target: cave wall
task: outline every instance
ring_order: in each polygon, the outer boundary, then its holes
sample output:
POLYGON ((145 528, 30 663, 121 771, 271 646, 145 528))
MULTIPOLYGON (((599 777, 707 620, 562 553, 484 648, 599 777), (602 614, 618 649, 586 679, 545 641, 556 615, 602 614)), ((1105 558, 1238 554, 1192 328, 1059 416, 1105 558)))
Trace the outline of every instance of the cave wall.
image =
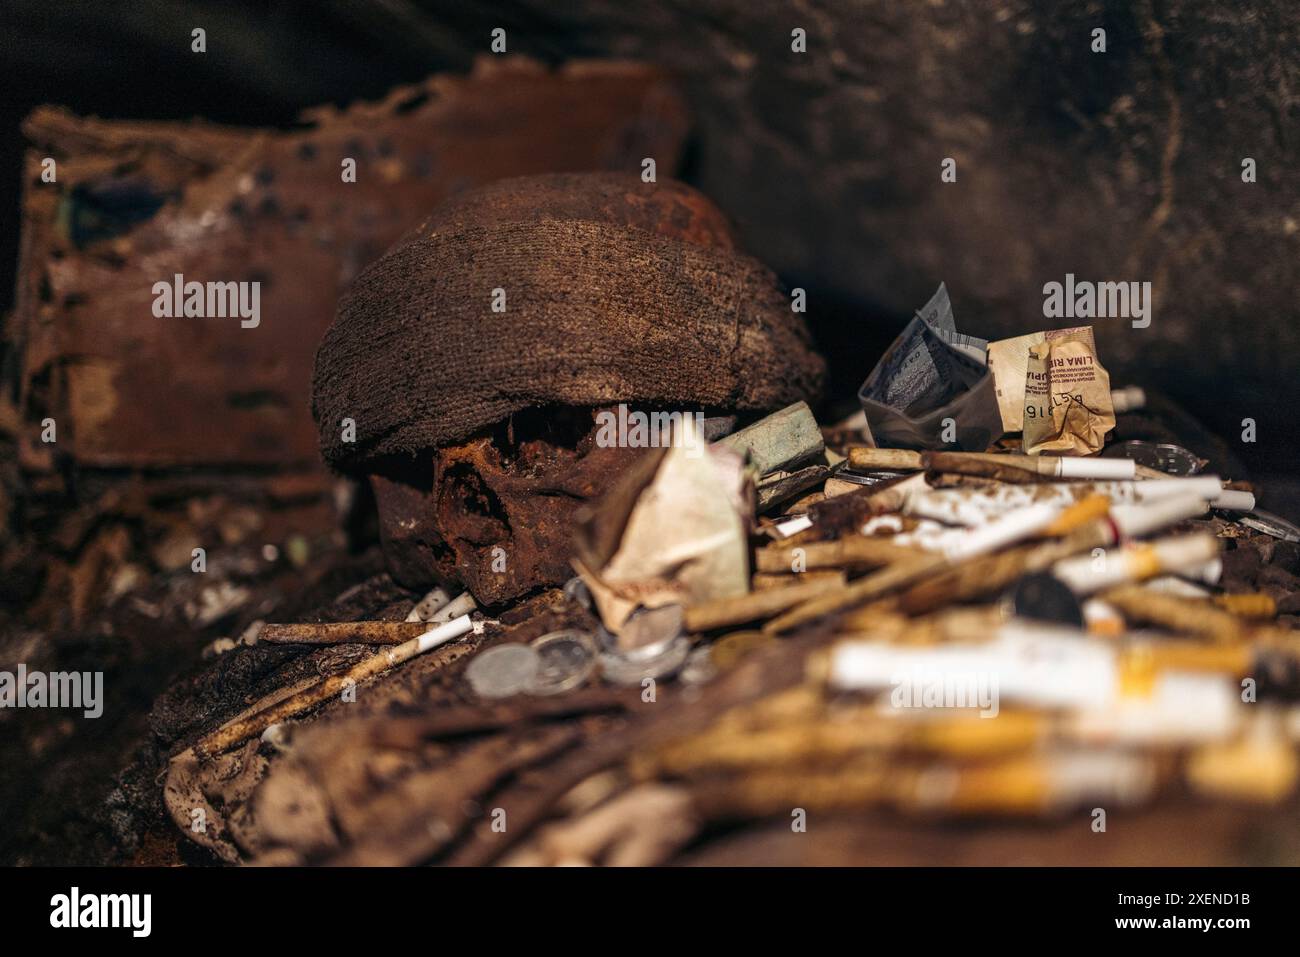
POLYGON ((1296 117, 1300 83, 1300 6, 1281 0, 1232 5, 1190 0, 1054 0, 783 2, 779 0, 415 2, 382 5, 326 0, 307 9, 185 0, 160 11, 150 5, 70 8, 17 0, 0 56, 14 69, 9 110, 44 101, 109 115, 204 116, 226 122, 291 123, 298 109, 324 99, 344 104, 440 69, 467 69, 495 26, 507 29, 508 50, 555 62, 582 55, 638 58, 671 68, 685 85, 697 125, 688 176, 734 217, 745 245, 810 294, 809 319, 832 361, 838 387, 852 389, 909 313, 941 279, 948 283, 964 330, 991 337, 1068 323, 1043 319, 1043 284, 1072 274, 1091 281, 1151 281, 1155 302, 1151 327, 1137 330, 1119 318, 1096 321, 1102 357, 1118 384, 1137 382, 1163 389, 1231 438, 1247 416, 1257 420, 1259 441, 1241 452, 1276 469, 1290 462, 1300 384, 1292 373, 1300 353, 1295 271, 1300 234, 1296 117), (188 29, 199 22, 210 29, 209 53, 199 61, 188 53, 188 29), (956 159, 957 182, 941 183, 940 162, 956 159), (795 27, 807 32, 807 53, 790 50, 795 27), (1107 52, 1090 50, 1095 27, 1106 29, 1107 52), (1240 178, 1245 156, 1257 163, 1257 183, 1240 178))

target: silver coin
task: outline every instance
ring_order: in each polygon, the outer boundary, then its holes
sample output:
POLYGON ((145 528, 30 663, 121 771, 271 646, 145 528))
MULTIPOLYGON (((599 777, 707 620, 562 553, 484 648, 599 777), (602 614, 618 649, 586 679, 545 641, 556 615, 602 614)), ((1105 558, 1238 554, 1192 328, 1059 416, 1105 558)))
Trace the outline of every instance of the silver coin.
POLYGON ((567 630, 546 634, 532 642, 530 647, 537 653, 539 660, 538 671, 527 684, 524 690, 531 695, 552 695, 562 693, 582 685, 594 670, 597 662, 597 649, 591 637, 581 631, 567 630))
POLYGON ((683 632, 684 612, 680 605, 672 604, 653 608, 638 609, 625 622, 618 637, 617 646, 618 653, 631 657, 641 656, 656 657, 671 645, 683 632))
POLYGON ((522 692, 538 673, 541 663, 537 651, 527 645, 514 643, 494 646, 478 654, 468 665, 465 675, 475 693, 480 697, 493 699, 509 697, 522 692))
POLYGON ((1122 457, 1131 459, 1144 466, 1176 476, 1190 476, 1199 473, 1202 467, 1200 459, 1192 452, 1180 446, 1166 443, 1155 443, 1139 440, 1130 440, 1108 448, 1102 454, 1107 457, 1122 457))
POLYGON ((641 683, 645 678, 661 678, 674 674, 685 662, 692 648, 692 642, 685 636, 678 636, 661 652, 654 656, 630 656, 625 654, 609 652, 602 654, 600 659, 604 678, 611 683, 621 685, 632 685, 641 683))

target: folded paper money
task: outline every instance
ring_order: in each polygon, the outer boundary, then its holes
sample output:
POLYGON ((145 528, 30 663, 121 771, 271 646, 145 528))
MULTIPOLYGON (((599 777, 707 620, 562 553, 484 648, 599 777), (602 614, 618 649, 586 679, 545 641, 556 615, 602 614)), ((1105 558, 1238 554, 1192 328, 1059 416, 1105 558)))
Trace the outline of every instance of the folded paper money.
POLYGON ((876 444, 883 446, 935 449, 948 447, 981 452, 1002 434, 1002 421, 995 395, 993 378, 986 362, 987 341, 957 333, 947 289, 943 284, 904 329, 866 379, 858 394, 876 444))

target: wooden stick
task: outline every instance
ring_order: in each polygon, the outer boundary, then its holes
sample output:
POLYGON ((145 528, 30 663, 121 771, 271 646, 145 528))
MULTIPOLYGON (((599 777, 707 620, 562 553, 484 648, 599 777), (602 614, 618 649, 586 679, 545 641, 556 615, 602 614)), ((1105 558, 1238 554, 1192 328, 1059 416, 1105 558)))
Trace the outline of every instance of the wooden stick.
POLYGON ((921 553, 905 561, 896 563, 852 583, 843 588, 809 600, 763 626, 763 632, 782 633, 877 598, 913 583, 945 567, 947 563, 942 555, 921 553))
POLYGON ((850 447, 848 451, 848 465, 851 470, 866 471, 919 471, 923 469, 921 452, 903 449, 860 447, 850 447))
POLYGON ((344 643, 388 644, 400 644, 427 632, 430 626, 422 621, 409 622, 403 621, 372 620, 352 622, 265 624, 258 635, 258 641, 270 643, 328 645, 344 643))
POLYGON ((341 693, 346 686, 359 684, 426 651, 466 634, 474 628, 468 614, 430 630, 400 645, 380 651, 339 674, 330 676, 298 693, 264 710, 227 724, 201 740, 194 748, 201 758, 222 753, 260 734, 272 725, 296 716, 341 693))
POLYGON ((1246 640, 1247 628, 1244 622, 1204 601, 1185 599, 1136 585, 1124 585, 1102 592, 1099 598, 1118 609, 1128 620, 1166 628, 1172 631, 1201 636, 1220 643, 1228 644, 1246 640))
MULTIPOLYGON (((688 632, 703 632, 768 618, 806 600, 839 588, 841 583, 823 580, 793 584, 787 587, 754 592, 739 596, 720 599, 687 607, 685 611, 685 626, 688 632)), ((791 576, 794 581, 798 581, 798 576, 791 576)))
POLYGON ((771 546, 755 551, 755 569, 759 572, 773 573, 790 572, 797 566, 808 570, 820 568, 873 567, 886 565, 915 558, 917 550, 896 545, 886 540, 858 535, 852 535, 833 541, 787 546, 771 546))
POLYGON ((800 573, 795 573, 788 568, 782 573, 755 573, 751 580, 751 588, 755 591, 786 588, 793 584, 806 584, 812 582, 833 582, 842 587, 846 582, 846 572, 841 569, 832 569, 810 570, 800 573))
POLYGON ((778 469, 763 475, 755 485, 756 507, 759 513, 808 489, 832 475, 831 467, 822 463, 814 463, 791 471, 778 469))
POLYGON ((1239 617, 1261 619, 1269 619, 1277 617, 1277 603, 1271 596, 1263 593, 1231 593, 1212 596, 1210 600, 1216 606, 1239 617))

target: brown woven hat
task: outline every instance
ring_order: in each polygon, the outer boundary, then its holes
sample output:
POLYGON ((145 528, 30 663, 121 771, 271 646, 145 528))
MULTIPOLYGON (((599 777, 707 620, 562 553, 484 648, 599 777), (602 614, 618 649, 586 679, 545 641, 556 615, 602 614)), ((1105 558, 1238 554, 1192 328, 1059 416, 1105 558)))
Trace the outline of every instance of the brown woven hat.
POLYGON ((807 330, 768 269, 735 250, 725 219, 704 196, 677 182, 644 183, 636 176, 601 173, 540 176, 502 181, 448 202, 361 274, 346 293, 317 353, 312 402, 326 462, 343 471, 357 471, 376 458, 407 455, 457 442, 523 408, 554 403, 592 407, 622 401, 766 410, 819 396, 825 363, 811 348, 807 330), (355 442, 344 442, 341 421, 355 421, 355 442), (505 312, 492 310, 496 289, 504 291, 505 312))

